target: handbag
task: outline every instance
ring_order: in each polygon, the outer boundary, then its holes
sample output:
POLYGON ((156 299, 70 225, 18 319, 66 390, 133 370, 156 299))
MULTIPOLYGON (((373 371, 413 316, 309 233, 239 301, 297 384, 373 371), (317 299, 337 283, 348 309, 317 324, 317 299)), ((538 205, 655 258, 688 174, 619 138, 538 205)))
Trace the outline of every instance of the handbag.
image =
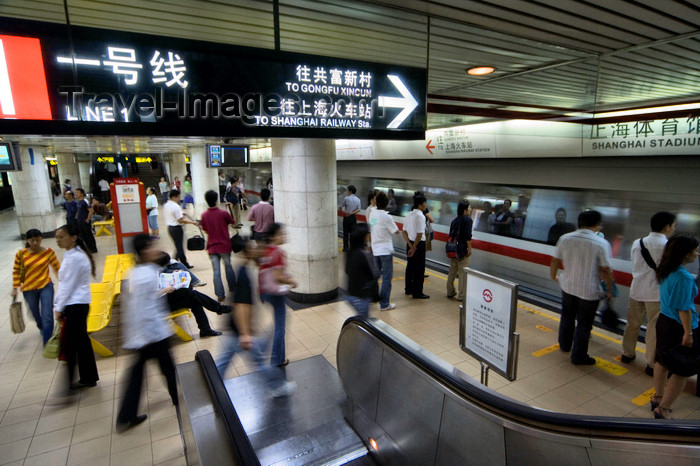
POLYGON ((605 300, 602 310, 601 315, 601 320, 604 325, 612 329, 616 329, 619 325, 620 321, 616 313, 612 308, 609 301, 605 300))
POLYGON ((44 347, 43 354, 44 357, 50 359, 57 359, 59 356, 61 348, 60 339, 61 329, 62 325, 58 322, 54 322, 54 329, 52 335, 44 347))
POLYGON ((245 248, 246 243, 246 239, 243 237, 238 233, 237 233, 232 237, 230 238, 231 246, 232 249, 234 253, 242 252, 245 248))
POLYGON ((16 297, 14 297, 10 306, 11 326, 12 332, 16 334, 22 333, 25 330, 26 324, 24 320, 24 316, 22 310, 22 306, 20 301, 16 301, 16 297))
POLYGON ((190 251, 200 251, 205 249, 206 242, 200 227, 200 232, 203 235, 197 235, 187 240, 187 249, 190 251))

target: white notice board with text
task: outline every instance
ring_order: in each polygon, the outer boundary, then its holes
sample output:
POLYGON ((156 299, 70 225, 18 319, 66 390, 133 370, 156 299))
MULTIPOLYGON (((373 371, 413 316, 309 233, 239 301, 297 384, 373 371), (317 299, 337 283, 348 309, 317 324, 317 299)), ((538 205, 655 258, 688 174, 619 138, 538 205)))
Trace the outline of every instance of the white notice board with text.
POLYGON ((517 347, 515 330, 517 309, 518 285, 466 267, 466 292, 460 319, 460 345, 461 349, 482 362, 501 375, 511 380, 515 380, 517 363, 517 347))

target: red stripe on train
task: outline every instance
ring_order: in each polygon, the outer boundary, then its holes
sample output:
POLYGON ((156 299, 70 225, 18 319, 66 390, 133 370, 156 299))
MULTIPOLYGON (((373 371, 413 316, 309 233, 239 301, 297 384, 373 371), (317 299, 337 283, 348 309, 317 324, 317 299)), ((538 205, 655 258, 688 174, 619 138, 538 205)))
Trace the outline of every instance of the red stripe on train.
MULTIPOLYGON (((551 255, 494 243, 476 239, 472 241, 472 247, 479 250, 512 258, 544 266, 549 266, 551 261, 551 255)), ((614 280, 618 285, 629 287, 632 281, 632 274, 614 270, 613 273, 614 280)), ((445 233, 436 231, 433 235, 434 239, 439 241, 446 242, 449 236, 445 233)), ((357 215, 358 220, 362 221, 366 221, 365 215, 357 215)), ((398 229, 403 229, 403 224, 397 222, 398 229)), ((340 210, 338 215, 343 216, 340 210)))

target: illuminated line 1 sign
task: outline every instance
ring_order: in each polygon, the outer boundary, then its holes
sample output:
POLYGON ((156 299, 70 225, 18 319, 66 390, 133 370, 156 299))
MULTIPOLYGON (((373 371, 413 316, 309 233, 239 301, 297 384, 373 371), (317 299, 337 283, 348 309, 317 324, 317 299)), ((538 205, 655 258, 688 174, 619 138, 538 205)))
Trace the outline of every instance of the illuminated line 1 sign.
POLYGON ((0 18, 0 38, 6 54, 22 41, 34 44, 43 76, 30 76, 11 57, 1 60, 8 70, 0 69, 0 98, 4 112, 0 117, 0 133, 103 134, 280 137, 317 137, 343 139, 424 139, 426 126, 426 69, 244 47, 222 44, 71 26, 73 41, 69 42, 64 25, 0 18), (15 75, 26 81, 46 82, 49 105, 43 104, 44 114, 14 113, 14 108, 37 107, 27 96, 14 90, 27 88, 13 81, 15 75), (35 122, 42 118, 52 121, 35 122))

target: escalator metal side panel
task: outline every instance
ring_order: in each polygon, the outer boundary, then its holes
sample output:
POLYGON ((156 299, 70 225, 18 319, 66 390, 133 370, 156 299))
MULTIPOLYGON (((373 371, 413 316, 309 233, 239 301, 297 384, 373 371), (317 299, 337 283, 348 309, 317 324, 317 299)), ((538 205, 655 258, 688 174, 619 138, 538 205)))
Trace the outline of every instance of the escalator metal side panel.
POLYGON ((177 373, 181 389, 178 409, 180 413, 182 433, 185 439, 187 465, 209 465, 222 464, 237 465, 235 457, 223 419, 215 407, 215 403, 206 380, 199 364, 195 361, 177 365, 177 373))
POLYGON ((348 398, 347 420, 365 441, 369 436, 378 442, 378 451, 370 453, 382 464, 599 464, 700 464, 700 431, 692 428, 698 423, 691 421, 661 421, 595 416, 576 416, 536 409, 522 404, 480 385, 456 369, 381 322, 370 319, 350 318, 344 326, 339 337, 337 355, 339 373, 348 398), (368 359, 381 359, 381 367, 369 365, 370 370, 365 374, 363 370, 368 359), (418 457, 414 456, 416 441, 426 454, 418 457), (368 392, 371 388, 379 391, 377 397, 368 392), (426 413, 417 405, 429 406, 426 413), (426 394, 431 388, 436 394, 426 394), (466 396, 475 396, 475 402, 466 396), (435 428, 436 417, 440 424, 435 428), (432 434, 425 432, 434 429, 432 434))

